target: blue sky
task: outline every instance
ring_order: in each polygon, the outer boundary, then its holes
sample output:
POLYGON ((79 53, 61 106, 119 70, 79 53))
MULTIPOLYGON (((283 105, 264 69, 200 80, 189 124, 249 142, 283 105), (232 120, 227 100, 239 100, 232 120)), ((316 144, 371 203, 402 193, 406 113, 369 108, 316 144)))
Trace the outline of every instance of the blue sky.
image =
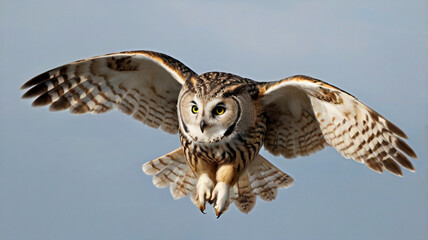
POLYGON ((124 1, 2 1, 0 10, 0 239, 262 239, 425 239, 428 234, 428 169, 426 161, 428 145, 428 21, 427 1, 273 1, 266 3, 251 1, 124 1), (67 112, 52 113, 45 108, 32 108, 29 100, 22 100, 20 86, 31 77, 57 66, 83 58, 107 53, 138 49, 154 50, 168 54, 180 60, 196 72, 223 71, 262 81, 276 80, 296 74, 305 74, 324 80, 349 92, 399 126, 409 137, 408 142, 418 154, 419 160, 414 161, 416 173, 405 171, 402 179, 387 173, 380 175, 354 161, 344 159, 331 147, 311 156, 289 160, 261 151, 265 157, 297 181, 292 188, 280 191, 275 202, 258 201, 254 210, 246 216, 233 207, 218 220, 210 208, 204 216, 187 198, 174 201, 166 189, 157 189, 141 170, 142 164, 179 147, 179 138, 148 127, 117 111, 99 115, 72 115, 67 112))

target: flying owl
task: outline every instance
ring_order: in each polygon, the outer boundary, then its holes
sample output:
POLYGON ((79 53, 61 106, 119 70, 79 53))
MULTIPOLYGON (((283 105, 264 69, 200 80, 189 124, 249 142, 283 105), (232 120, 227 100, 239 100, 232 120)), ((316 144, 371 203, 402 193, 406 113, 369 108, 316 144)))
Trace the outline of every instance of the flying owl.
POLYGON ((348 93, 321 80, 299 75, 272 82, 260 82, 223 72, 210 72, 199 75, 179 61, 165 54, 149 51, 128 51, 84 59, 52 69, 33 78, 23 85, 23 89, 31 87, 22 97, 27 98, 37 97, 32 106, 50 105, 49 110, 54 111, 69 109, 73 114, 102 113, 116 108, 151 127, 158 128, 172 134, 179 133, 181 147, 142 166, 144 173, 153 175, 153 184, 157 187, 169 187, 174 200, 189 195, 193 203, 204 213, 206 203, 212 204, 218 218, 233 202, 240 211, 247 213, 254 207, 257 196, 266 201, 275 200, 279 188, 287 188, 293 184, 293 178, 280 170, 258 153, 263 145, 270 153, 288 158, 310 155, 329 145, 335 148, 344 157, 353 159, 380 173, 385 169, 399 176, 403 175, 400 166, 414 172, 414 167, 406 156, 416 159, 417 155, 401 138, 408 138, 403 131, 348 93))

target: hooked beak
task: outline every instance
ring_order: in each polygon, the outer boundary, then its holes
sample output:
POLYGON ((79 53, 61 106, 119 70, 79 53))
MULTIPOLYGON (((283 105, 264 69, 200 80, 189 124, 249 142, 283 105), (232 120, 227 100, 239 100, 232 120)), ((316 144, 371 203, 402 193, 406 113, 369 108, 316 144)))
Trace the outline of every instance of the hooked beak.
POLYGON ((200 123, 200 127, 202 134, 204 132, 204 128, 205 128, 207 124, 206 123, 203 119, 200 123))

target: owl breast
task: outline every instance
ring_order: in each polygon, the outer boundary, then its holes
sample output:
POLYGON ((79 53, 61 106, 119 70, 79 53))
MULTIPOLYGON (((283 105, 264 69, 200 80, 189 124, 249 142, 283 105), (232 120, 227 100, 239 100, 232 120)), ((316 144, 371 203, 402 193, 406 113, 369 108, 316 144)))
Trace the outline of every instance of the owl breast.
POLYGON ((242 171, 257 155, 262 146, 266 129, 266 117, 264 113, 257 114, 257 120, 254 125, 248 127, 247 131, 232 134, 228 137, 223 138, 219 141, 214 143, 209 143, 197 142, 183 134, 182 130, 179 131, 180 135, 180 138, 187 161, 192 168, 196 167, 198 161, 203 161, 211 164, 217 166, 224 164, 233 163, 238 171, 242 171))

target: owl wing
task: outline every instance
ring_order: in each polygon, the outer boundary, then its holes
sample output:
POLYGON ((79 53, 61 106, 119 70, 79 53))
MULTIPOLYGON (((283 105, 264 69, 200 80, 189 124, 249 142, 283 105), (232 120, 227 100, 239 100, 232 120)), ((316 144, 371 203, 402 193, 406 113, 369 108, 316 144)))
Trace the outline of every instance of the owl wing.
POLYGON ((397 175, 402 175, 400 166, 414 172, 414 167, 405 155, 416 159, 417 155, 401 138, 408 139, 405 133, 382 116, 349 94, 342 90, 319 80, 304 76, 295 76, 275 82, 260 83, 259 87, 261 98, 264 104, 268 122, 264 145, 266 149, 275 155, 281 155, 287 158, 292 158, 311 154, 322 149, 327 145, 331 145, 346 158, 350 158, 362 163, 374 171, 382 172, 384 168, 397 175))
POLYGON ((178 130, 177 112, 176 108, 178 95, 185 81, 197 74, 177 60, 164 54, 147 51, 134 51, 109 54, 81 60, 52 69, 33 78, 23 85, 22 89, 31 87, 23 96, 23 98, 38 97, 33 101, 33 106, 39 106, 50 105, 50 110, 55 111, 69 109, 71 113, 78 114, 89 113, 103 113, 115 108, 154 128, 161 127, 164 131, 175 134, 178 130))

